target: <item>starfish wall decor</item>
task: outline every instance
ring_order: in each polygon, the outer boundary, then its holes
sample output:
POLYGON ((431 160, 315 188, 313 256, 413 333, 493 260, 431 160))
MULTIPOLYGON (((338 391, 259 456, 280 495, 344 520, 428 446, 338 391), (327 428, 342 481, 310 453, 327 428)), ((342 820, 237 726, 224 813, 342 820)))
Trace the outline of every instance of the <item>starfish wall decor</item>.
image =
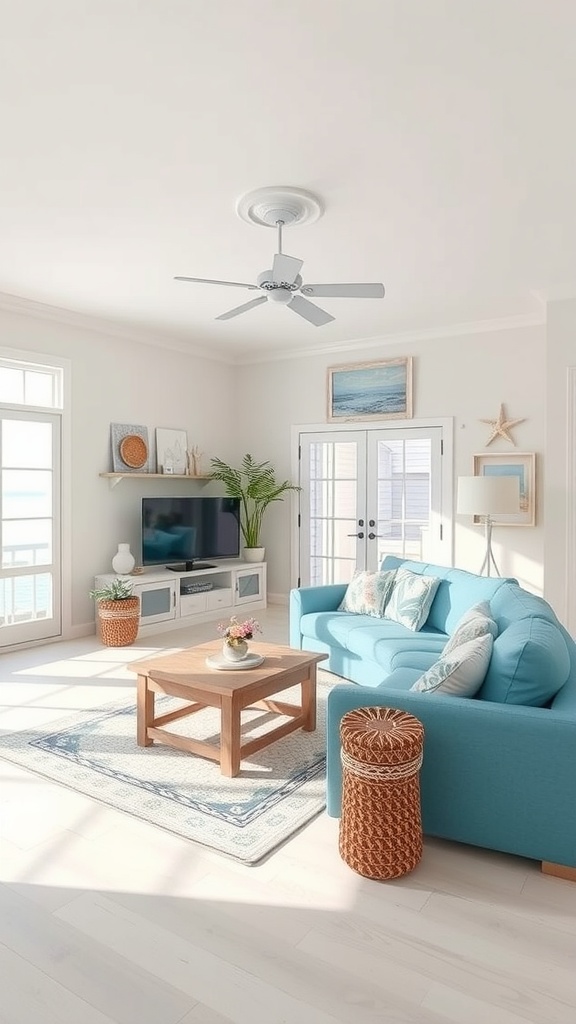
POLYGON ((509 432, 511 428, 526 420, 525 418, 511 419, 507 419, 503 404, 501 404, 497 419, 481 419, 480 422, 489 424, 492 432, 485 443, 485 447, 489 446, 497 437, 502 437, 516 447, 516 443, 509 432))

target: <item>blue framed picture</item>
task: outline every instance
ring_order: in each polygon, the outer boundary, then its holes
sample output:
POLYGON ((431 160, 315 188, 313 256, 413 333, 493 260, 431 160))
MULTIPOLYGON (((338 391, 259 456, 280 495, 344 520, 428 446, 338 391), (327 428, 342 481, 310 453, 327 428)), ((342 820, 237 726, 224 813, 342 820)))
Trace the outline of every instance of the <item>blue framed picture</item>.
MULTIPOLYGON (((508 453, 488 454, 483 453, 474 455, 474 475, 507 476, 514 476, 519 479, 520 507, 518 513, 504 514, 493 518, 493 525, 531 526, 535 525, 535 453, 517 453, 508 453)), ((480 517, 474 517, 474 523, 480 523, 480 517)))
POLYGON ((404 419, 412 418, 412 356, 376 362, 342 365, 328 368, 328 407, 327 418, 329 422, 342 421, 404 419))

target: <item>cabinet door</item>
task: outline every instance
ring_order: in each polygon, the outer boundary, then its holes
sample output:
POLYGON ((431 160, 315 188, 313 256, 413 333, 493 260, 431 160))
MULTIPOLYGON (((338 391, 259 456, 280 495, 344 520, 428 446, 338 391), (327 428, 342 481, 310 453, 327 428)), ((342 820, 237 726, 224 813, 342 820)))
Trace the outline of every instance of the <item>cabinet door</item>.
POLYGON ((133 589, 134 596, 139 596, 141 601, 140 622, 142 626, 153 623, 174 619, 176 614, 176 581, 167 581, 135 585, 133 589))
POLYGON ((236 573, 236 579, 234 597, 234 605, 240 605, 263 600, 263 571, 262 567, 248 569, 238 570, 236 573))

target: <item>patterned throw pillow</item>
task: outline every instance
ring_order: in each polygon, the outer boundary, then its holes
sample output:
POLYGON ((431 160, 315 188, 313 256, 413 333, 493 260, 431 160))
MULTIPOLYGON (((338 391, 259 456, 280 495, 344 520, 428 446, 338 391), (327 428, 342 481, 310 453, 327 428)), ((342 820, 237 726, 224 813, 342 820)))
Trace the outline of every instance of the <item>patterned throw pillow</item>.
POLYGON ((364 614, 376 617, 383 617, 385 608, 394 583, 397 570, 393 570, 372 572, 356 570, 343 598, 338 610, 344 611, 356 614, 364 614))
POLYGON ((458 622, 452 635, 447 642, 442 652, 443 657, 467 641, 490 633, 495 640, 498 635, 498 626, 490 614, 490 606, 488 601, 483 601, 469 609, 458 622))
POLYGON ((429 694, 442 693, 463 697, 472 697, 478 692, 482 685, 488 669, 493 646, 492 634, 488 633, 484 635, 468 641, 455 649, 448 655, 444 655, 413 684, 410 690, 429 694))
POLYGON ((414 631, 419 630, 427 619, 440 579, 435 577, 417 574, 405 569, 396 570, 396 577, 391 595, 386 607, 385 616, 401 624, 414 631))

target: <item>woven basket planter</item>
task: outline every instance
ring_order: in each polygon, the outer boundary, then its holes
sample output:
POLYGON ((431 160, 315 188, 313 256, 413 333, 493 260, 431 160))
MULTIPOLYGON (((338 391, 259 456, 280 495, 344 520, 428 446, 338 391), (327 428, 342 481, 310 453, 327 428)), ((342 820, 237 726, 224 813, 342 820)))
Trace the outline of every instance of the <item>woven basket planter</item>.
POLYGON ((137 639, 140 615, 140 597, 131 597, 123 600, 99 600, 97 605, 99 636, 104 645, 118 647, 131 645, 137 639))
POLYGON ((424 730, 421 723, 408 713, 388 708, 368 707, 352 711, 343 716, 341 723, 343 778, 343 797, 339 839, 340 854, 347 864, 361 875, 377 879, 390 879, 411 871, 420 861, 422 854, 422 837, 419 772, 422 761, 424 730))

